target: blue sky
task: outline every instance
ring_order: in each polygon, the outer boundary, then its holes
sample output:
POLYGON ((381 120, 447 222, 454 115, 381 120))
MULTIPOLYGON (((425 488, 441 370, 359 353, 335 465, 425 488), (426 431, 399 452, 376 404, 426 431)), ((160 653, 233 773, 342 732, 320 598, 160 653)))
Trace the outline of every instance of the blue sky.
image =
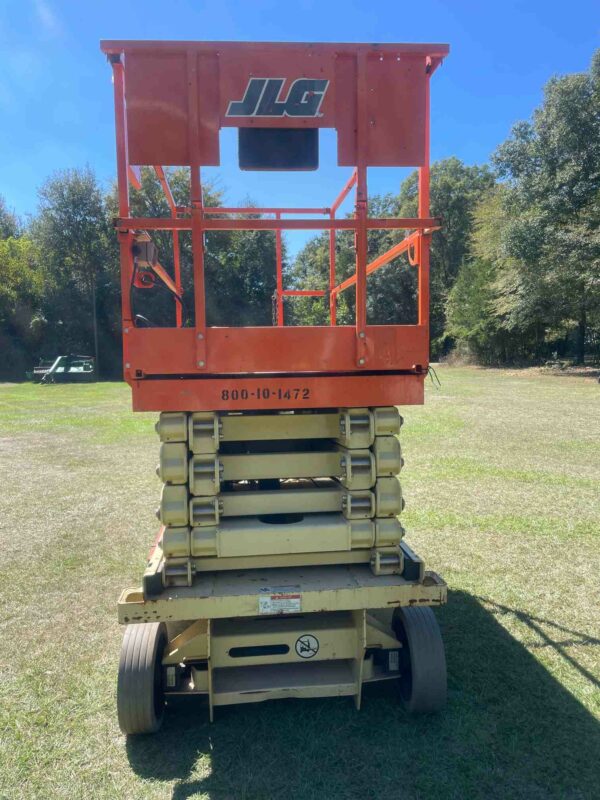
MULTIPOLYGON (((211 0, 159 2, 155 0, 0 0, 0 191, 9 206, 22 215, 35 211, 38 185, 54 170, 90 164, 107 189, 114 173, 114 131, 110 69, 98 47, 99 39, 179 39, 293 41, 448 42, 452 53, 432 80, 432 159, 455 155, 470 164, 484 162, 518 119, 528 118, 542 96, 542 86, 551 75, 587 69, 594 49, 600 45, 600 3, 583 0, 572 5, 556 0, 498 0, 492 3, 385 0, 319 0, 211 0)), ((271 175, 240 173, 236 167, 234 130, 223 131, 221 167, 206 171, 225 192, 226 203, 235 204, 249 194, 259 204, 329 205, 349 172, 334 165, 334 134, 325 131, 321 141, 321 167, 317 173, 271 175)), ((369 192, 397 191, 403 171, 381 169, 369 171, 369 192)))

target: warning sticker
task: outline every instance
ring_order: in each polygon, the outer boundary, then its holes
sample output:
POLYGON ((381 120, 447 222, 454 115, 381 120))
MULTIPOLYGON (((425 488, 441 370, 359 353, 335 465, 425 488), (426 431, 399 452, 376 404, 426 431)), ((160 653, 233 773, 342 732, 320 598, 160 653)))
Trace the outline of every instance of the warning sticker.
POLYGON ((261 588, 258 603, 258 614, 289 614, 301 612, 301 595, 300 586, 294 585, 292 586, 281 586, 265 587, 261 588))
POLYGON ((295 644, 296 653, 302 658, 307 659, 315 657, 319 650, 319 641, 313 634, 305 634, 298 638, 295 644))

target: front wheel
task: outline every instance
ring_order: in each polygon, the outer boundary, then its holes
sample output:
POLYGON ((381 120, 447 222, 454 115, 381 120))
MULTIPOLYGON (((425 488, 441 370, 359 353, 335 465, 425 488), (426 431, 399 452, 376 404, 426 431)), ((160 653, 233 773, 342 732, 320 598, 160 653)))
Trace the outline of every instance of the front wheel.
POLYGON ((447 697, 447 682, 446 663, 443 640, 435 615, 430 607, 407 607, 394 609, 392 625, 396 637, 402 644, 400 655, 400 691, 404 706, 409 712, 417 714, 435 712, 439 711, 445 706, 447 697))
POLYGON ((157 732, 162 722, 164 707, 164 693, 162 677, 162 659, 167 640, 166 626, 161 623, 129 624, 125 630, 120 659, 117 689, 117 701, 118 721, 122 732, 126 734, 140 734, 157 732))

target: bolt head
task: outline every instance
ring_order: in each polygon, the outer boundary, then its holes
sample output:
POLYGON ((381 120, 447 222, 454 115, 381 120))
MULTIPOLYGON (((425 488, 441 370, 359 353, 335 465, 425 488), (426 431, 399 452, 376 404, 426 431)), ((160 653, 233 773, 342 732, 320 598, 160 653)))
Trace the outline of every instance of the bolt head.
POLYGON ((199 367, 203 367, 205 366, 205 362, 203 361, 199 361, 198 364, 199 367))
POLYGON ((129 367, 131 366, 129 362, 126 362, 125 364, 125 368, 127 369, 131 368, 129 367))
POLYGON ((360 358, 358 361, 359 366, 360 365, 364 365, 365 361, 365 359, 364 358, 360 358))
POLYGON ((197 338, 200 340, 202 340, 204 337, 202 333, 198 333, 197 338))

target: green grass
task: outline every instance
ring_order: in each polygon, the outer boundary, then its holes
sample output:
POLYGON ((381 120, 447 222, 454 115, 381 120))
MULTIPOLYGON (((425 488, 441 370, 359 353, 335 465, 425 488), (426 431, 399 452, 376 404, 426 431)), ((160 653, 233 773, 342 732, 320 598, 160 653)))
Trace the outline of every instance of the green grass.
POLYGON ((159 735, 128 742, 119 734, 114 711, 116 671, 122 630, 116 623, 115 602, 122 588, 138 583, 149 543, 155 534, 159 483, 153 473, 157 454, 153 415, 131 414, 129 389, 120 383, 79 386, 0 385, 0 581, 2 654, 0 658, 0 798, 130 799, 199 798, 250 800, 485 798, 598 798, 600 790, 600 650, 598 569, 600 565, 600 388, 592 379, 524 372, 441 368, 442 389, 430 387, 424 408, 405 408, 403 486, 408 504, 403 519, 409 543, 450 583, 449 604, 439 614, 448 651, 449 705, 440 717, 411 719, 403 712, 391 685, 367 686, 361 713, 346 699, 284 701, 219 709, 215 724, 209 726, 203 701, 175 702, 159 735))

